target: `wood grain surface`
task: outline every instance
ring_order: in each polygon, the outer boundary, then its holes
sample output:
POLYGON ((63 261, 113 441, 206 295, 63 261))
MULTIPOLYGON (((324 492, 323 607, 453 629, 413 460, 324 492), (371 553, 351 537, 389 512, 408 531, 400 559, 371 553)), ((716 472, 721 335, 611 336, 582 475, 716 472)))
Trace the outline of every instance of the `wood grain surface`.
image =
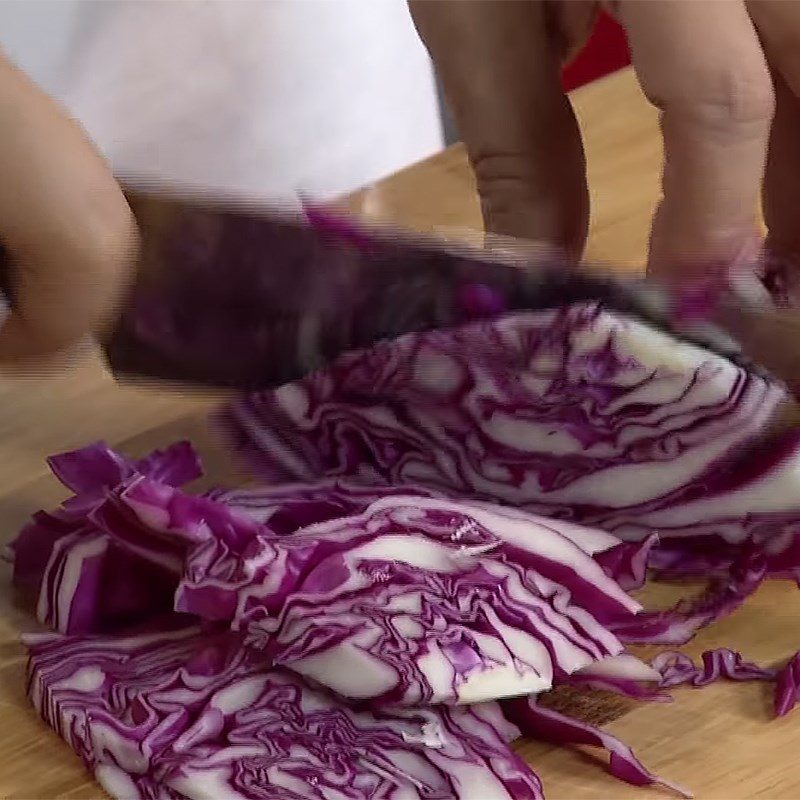
MULTIPOLYGON (((157 389, 126 387, 113 382, 95 358, 81 360, 69 374, 0 380, 0 518, 3 542, 10 540, 31 511, 56 504, 64 494, 48 475, 44 459, 49 454, 102 438, 133 455, 187 436, 198 444, 209 468, 210 480, 233 484, 243 479, 206 429, 205 417, 215 398, 176 395, 157 389)), ((631 744, 649 768, 692 789, 699 800, 800 798, 800 713, 772 722, 768 687, 730 683, 697 690, 677 690, 674 704, 638 704, 600 697, 563 700, 577 714, 606 724, 607 729, 631 744)), ((593 213, 588 257, 627 269, 637 269, 644 261, 650 216, 657 198, 661 151, 655 115, 641 97, 632 74, 626 71, 579 90, 573 97, 584 131, 590 172, 593 213)), ((0 583, 0 798, 19 800, 46 798, 91 798, 104 796, 72 753, 35 715, 24 696, 24 655, 18 643, 19 632, 36 627, 29 609, 15 607, 4 565, 0 583)), ((459 146, 355 194, 346 204, 359 213, 427 231, 445 227, 480 227, 473 181, 459 146)), ((740 649, 747 658, 768 664, 785 659, 800 646, 800 592, 787 582, 773 582, 764 586, 739 612, 699 635, 686 650, 695 655, 708 647, 723 645, 740 649)), ((602 760, 590 753, 525 741, 519 749, 541 775, 549 800, 664 797, 664 792, 628 787, 605 774, 602 760)), ((648 606, 663 606, 697 587, 650 585, 642 597, 648 606)))

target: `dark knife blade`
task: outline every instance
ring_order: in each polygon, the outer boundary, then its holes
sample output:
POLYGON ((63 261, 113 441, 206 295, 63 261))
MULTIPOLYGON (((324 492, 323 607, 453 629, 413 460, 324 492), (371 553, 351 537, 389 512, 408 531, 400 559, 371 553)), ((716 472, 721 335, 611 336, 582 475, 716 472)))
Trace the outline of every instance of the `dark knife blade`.
POLYGON ((346 351, 361 348, 407 332, 446 327, 509 310, 554 308, 581 301, 600 301, 615 310, 637 314, 663 327, 667 324, 664 298, 653 304, 653 286, 613 278, 607 273, 575 272, 563 261, 529 264, 506 260, 474 248, 445 246, 441 241, 380 226, 362 227, 310 224, 304 215, 273 209, 255 209, 242 203, 129 192, 129 200, 140 225, 143 245, 138 281, 126 309, 104 349, 114 372, 244 390, 269 388, 303 376, 346 351))
MULTIPOLYGON (((125 191, 141 231, 141 250, 135 285, 112 333, 101 343, 113 374, 248 391, 274 387, 309 373, 342 353, 409 332, 446 327, 510 310, 555 308, 583 301, 597 301, 616 311, 633 314, 663 329, 671 329, 668 296, 645 282, 618 279, 607 272, 575 269, 555 258, 545 263, 505 259, 482 250, 445 244, 433 238, 404 233, 388 227, 310 224, 304 215, 273 208, 258 209, 241 202, 131 189, 125 191)), ((4 288, 11 290, 6 264, 4 288)))

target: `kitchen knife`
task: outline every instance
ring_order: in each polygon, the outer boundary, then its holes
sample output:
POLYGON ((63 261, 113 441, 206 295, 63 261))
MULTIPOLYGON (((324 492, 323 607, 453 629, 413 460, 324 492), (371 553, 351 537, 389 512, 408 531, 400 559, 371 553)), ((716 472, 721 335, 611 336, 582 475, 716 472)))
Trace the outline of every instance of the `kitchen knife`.
MULTIPOLYGON (((614 310, 632 315, 736 359, 738 347, 717 330, 695 328, 674 330, 671 293, 645 280, 622 279, 608 271, 572 266, 559 259, 513 257, 397 230, 318 214, 307 215, 278 208, 257 208, 242 202, 145 189, 125 190, 142 235, 135 285, 112 332, 101 343, 111 370, 116 376, 135 376, 203 386, 250 391, 274 387, 307 374, 340 354, 409 332, 442 328, 510 310, 555 308, 583 301, 597 301, 614 310)), ((754 326, 763 332, 756 360, 774 347, 775 335, 797 332, 797 354, 787 359, 800 377, 800 319, 732 302, 724 306, 726 327, 738 335, 754 326)), ((13 288, 7 262, 0 261, 0 286, 13 305, 13 288)))

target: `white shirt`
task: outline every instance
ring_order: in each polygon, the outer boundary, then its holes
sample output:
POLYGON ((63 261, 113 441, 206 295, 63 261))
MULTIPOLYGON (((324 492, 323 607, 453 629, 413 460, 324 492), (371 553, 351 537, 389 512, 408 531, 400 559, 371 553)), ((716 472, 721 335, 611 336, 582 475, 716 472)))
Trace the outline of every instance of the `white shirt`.
POLYGON ((355 189, 435 152, 442 146, 442 132, 431 65, 411 23, 405 0, 6 0, 0 3, 0 42, 11 57, 80 120, 120 175, 159 179, 191 188, 213 189, 245 197, 277 199, 295 197, 299 190, 321 199, 355 189))

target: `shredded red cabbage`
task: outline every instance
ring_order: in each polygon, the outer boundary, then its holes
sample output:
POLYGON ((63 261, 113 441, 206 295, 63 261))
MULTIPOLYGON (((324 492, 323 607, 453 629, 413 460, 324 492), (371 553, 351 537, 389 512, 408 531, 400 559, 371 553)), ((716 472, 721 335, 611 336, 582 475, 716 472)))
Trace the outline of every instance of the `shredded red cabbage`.
POLYGON ((703 652, 700 665, 695 665, 691 658, 680 652, 667 651, 660 654, 653 660, 652 666, 661 676, 660 687, 667 688, 687 683, 695 687, 702 687, 722 678, 737 681, 766 681, 775 683, 774 702, 775 716, 783 716, 793 709, 800 697, 800 653, 794 654, 782 668, 763 667, 744 661, 741 654, 726 648, 719 648, 703 652))
POLYGON ((630 748, 611 734, 593 726, 565 716, 553 710, 542 707, 533 700, 514 700, 506 703, 507 714, 520 728, 523 733, 552 742, 573 745, 588 745, 602 748, 610 753, 609 769, 612 774, 629 783, 640 786, 658 785, 672 790, 685 797, 692 797, 691 793, 676 784, 665 781, 652 774, 638 761, 630 748))
POLYGON ((800 436, 790 436, 759 450, 760 436, 786 391, 767 378, 632 321, 583 305, 557 311, 516 314, 451 330, 407 336, 342 358, 321 372, 272 392, 243 397, 220 416, 238 449, 251 456, 270 486, 190 495, 181 488, 200 474, 197 458, 185 443, 133 463, 100 444, 50 459, 53 471, 75 494, 55 512, 39 512, 12 545, 15 581, 38 596, 38 619, 61 633, 30 639, 30 697, 41 714, 70 743, 109 791, 117 797, 424 798, 540 798, 540 781, 507 747, 519 731, 558 743, 599 745, 611 752, 610 772, 634 784, 677 787, 650 774, 624 745, 609 734, 546 709, 535 696, 559 685, 606 689, 643 700, 666 700, 665 688, 688 682, 699 687, 719 677, 776 681, 776 713, 786 713, 798 700, 797 656, 780 671, 756 667, 727 650, 705 654, 702 668, 671 652, 647 666, 623 650, 627 642, 685 643, 697 629, 736 609, 766 576, 800 574, 800 510, 796 490, 800 436), (710 575, 707 592, 664 611, 645 611, 626 593, 643 585, 649 567, 670 575, 710 575))
POLYGON ((110 794, 118 798, 274 798, 280 800, 307 798, 470 798, 474 800, 539 800, 542 796, 538 778, 507 746, 519 733, 494 703, 449 709, 443 706, 390 713, 351 709, 326 692, 312 688, 290 673, 271 667, 267 659, 244 647, 233 634, 190 627, 167 628, 157 633, 86 639, 53 635, 30 638, 29 694, 45 720, 67 740, 110 794))
POLYGON ((626 590, 642 583, 646 564, 672 574, 713 576, 709 589, 699 602, 639 618, 618 633, 627 641, 675 644, 688 640, 696 629, 735 609, 752 592, 763 575, 795 576, 800 569, 800 506, 791 490, 800 462, 800 435, 788 435, 761 448, 759 437, 786 393, 781 386, 721 357, 677 341, 644 325, 589 306, 575 306, 557 311, 515 314, 451 331, 409 335, 364 352, 346 355, 326 370, 272 392, 249 395, 226 409, 219 419, 235 445, 268 480, 346 478, 373 486, 411 483, 453 496, 480 498, 602 528, 627 541, 645 543, 626 567, 623 548, 604 559, 626 590))
POLYGON ((363 482, 424 485, 452 494, 503 502, 537 512, 601 526, 628 540, 646 539, 655 529, 663 542, 712 533, 722 542, 739 543, 753 534, 778 536, 797 518, 797 510, 777 488, 798 462, 798 442, 791 442, 754 468, 737 456, 754 443, 785 393, 782 388, 723 359, 678 342, 633 321, 610 316, 596 308, 581 306, 559 311, 517 314, 451 331, 409 335, 364 352, 346 355, 326 370, 273 392, 251 395, 228 408, 221 420, 238 448, 246 453, 267 480, 310 480, 325 476, 350 476, 363 482))
MULTIPOLYGON (((332 779, 343 797, 383 797, 387 786, 417 787, 409 797, 540 798, 539 780, 506 746, 518 733, 490 700, 542 692, 559 683, 632 685, 656 687, 659 675, 623 650, 607 625, 635 617, 640 608, 603 569, 620 563, 626 575, 640 554, 601 531, 476 501, 456 501, 431 493, 382 492, 342 482, 189 495, 97 445, 56 459, 62 476, 100 458, 122 464, 115 486, 105 470, 87 471, 67 503, 73 525, 54 537, 48 560, 39 583, 41 619, 72 634, 30 637, 30 698, 45 719, 72 745, 114 796, 202 797, 202 785, 252 798, 258 782, 279 798, 278 786, 295 788, 285 798, 312 796, 329 764, 311 744, 311 730, 325 754, 344 736, 349 744, 332 779), (103 577, 116 561, 125 565, 130 583, 144 596, 156 569, 165 588, 129 618, 103 616, 102 608, 112 594, 103 577), (324 730, 314 714, 321 704, 326 709, 324 730), (134 620, 145 631, 128 633, 134 620), (247 703, 229 706, 241 694, 247 703)), ((179 447, 145 461, 174 483, 170 460, 185 452, 179 447)), ((12 546, 21 563, 38 540, 29 526, 12 546)))
POLYGON ((790 658, 783 668, 779 670, 775 678, 776 682, 774 705, 776 716, 784 716, 792 710, 800 699, 800 651, 790 658))
POLYGON ((724 648, 706 651, 701 655, 701 666, 695 665, 691 658, 679 652, 666 651, 656 656, 652 663, 653 668, 662 675, 661 686, 665 688, 687 683, 695 687, 702 687, 723 678, 736 681, 773 680, 778 672, 773 669, 766 669, 745 661, 740 653, 724 648))
MULTIPOLYGON (((616 549, 615 540, 601 532, 508 509, 427 496, 391 494, 370 502, 360 514, 341 514, 343 502, 362 505, 370 499, 361 489, 346 493, 343 485, 312 489, 304 504, 332 517, 300 528, 287 536, 245 514, 240 491, 238 509, 220 502, 221 497, 194 497, 140 474, 105 489, 105 498, 92 504, 83 498, 97 496, 99 486, 86 484, 66 505, 87 510, 85 526, 55 542, 40 593, 39 620, 68 633, 103 630, 87 612, 102 607, 102 577, 109 564, 127 560, 133 581, 137 570, 158 571, 169 590, 153 596, 150 607, 138 607, 138 620, 172 610, 226 623, 245 634, 246 644, 267 650, 274 663, 285 665, 351 699, 410 704, 450 701, 467 702, 546 690, 557 679, 623 650, 608 626, 632 620, 640 608, 591 556, 616 549), (325 625, 319 625, 318 604, 326 606, 325 625)), ((280 495, 262 492, 249 496, 266 502, 271 513, 256 515, 272 521, 280 495)), ((295 516, 304 501, 293 495, 286 505, 295 516)), ((25 531, 14 548, 26 551, 25 531)))

